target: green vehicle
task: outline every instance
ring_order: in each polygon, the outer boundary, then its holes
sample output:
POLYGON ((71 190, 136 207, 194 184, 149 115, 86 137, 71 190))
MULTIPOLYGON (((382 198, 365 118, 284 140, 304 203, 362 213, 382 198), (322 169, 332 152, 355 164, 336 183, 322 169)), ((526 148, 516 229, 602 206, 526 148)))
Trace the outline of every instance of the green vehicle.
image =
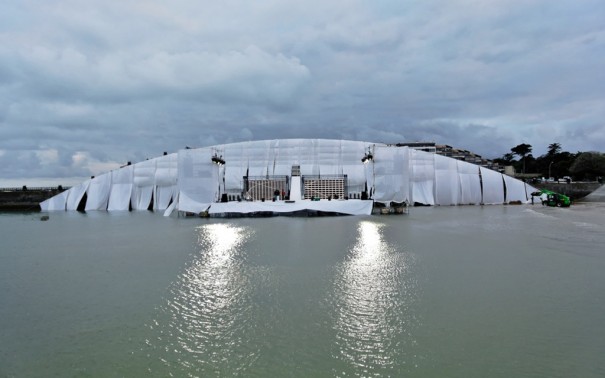
POLYGON ((568 207, 571 205, 571 201, 569 197, 565 195, 561 194, 546 189, 542 189, 538 192, 532 193, 532 196, 538 196, 542 203, 542 205, 554 207, 568 207))

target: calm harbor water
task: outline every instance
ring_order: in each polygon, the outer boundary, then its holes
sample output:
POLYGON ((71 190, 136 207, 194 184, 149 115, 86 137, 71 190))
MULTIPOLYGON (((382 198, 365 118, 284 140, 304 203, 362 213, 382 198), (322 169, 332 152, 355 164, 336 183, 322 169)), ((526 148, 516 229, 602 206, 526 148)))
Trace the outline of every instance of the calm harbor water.
POLYGON ((117 213, 50 213, 50 221, 40 222, 40 214, 0 214, 0 377, 71 376, 196 376, 354 377, 359 376, 461 377, 604 377, 605 369, 605 204, 580 204, 568 209, 533 206, 487 206, 412 208, 410 215, 361 217, 226 219, 166 218, 149 212, 117 213))

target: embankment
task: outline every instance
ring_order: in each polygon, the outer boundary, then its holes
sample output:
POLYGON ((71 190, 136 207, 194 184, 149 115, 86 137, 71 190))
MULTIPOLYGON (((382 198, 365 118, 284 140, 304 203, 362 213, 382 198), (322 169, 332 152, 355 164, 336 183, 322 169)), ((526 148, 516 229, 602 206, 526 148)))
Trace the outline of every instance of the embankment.
POLYGON ((39 211, 40 209, 39 203, 62 192, 68 188, 54 187, 45 187, 43 188, 0 188, 0 211, 39 211))

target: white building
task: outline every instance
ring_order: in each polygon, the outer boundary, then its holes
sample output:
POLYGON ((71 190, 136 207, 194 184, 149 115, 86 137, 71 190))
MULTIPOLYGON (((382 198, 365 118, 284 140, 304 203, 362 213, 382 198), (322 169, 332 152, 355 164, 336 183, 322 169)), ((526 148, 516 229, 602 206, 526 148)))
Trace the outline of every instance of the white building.
POLYGON ((535 189, 520 181, 492 170, 462 161, 409 148, 369 142, 314 139, 288 139, 234 143, 194 149, 187 149, 120 168, 89 180, 41 203, 42 210, 98 210, 119 211, 151 209, 169 214, 174 210, 192 213, 251 213, 258 212, 289 213, 308 210, 350 214, 370 214, 374 203, 381 203, 388 207, 396 204, 453 205, 503 204, 511 202, 527 202, 535 189))

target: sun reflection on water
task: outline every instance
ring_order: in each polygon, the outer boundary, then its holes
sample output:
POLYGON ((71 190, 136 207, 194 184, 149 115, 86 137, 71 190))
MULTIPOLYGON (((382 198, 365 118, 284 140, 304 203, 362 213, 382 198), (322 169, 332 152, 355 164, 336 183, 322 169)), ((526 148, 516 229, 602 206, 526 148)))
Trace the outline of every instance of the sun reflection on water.
POLYGON ((414 280, 408 277, 411 259, 407 254, 397 253, 397 248, 388 244, 383 237, 384 224, 368 221, 359 222, 357 241, 350 251, 350 257, 343 265, 336 279, 334 298, 338 309, 335 320, 336 340, 337 349, 334 353, 334 357, 345 362, 362 376, 366 376, 383 371, 393 374, 390 370, 410 356, 400 356, 403 344, 411 345, 415 343, 411 331, 414 321, 412 313, 406 310, 416 297, 414 280))
POLYGON ((218 223, 201 226, 197 228, 199 252, 190 265, 173 285, 170 298, 162 310, 163 321, 156 321, 155 326, 161 328, 159 339, 165 338, 164 343, 170 342, 169 347, 174 354, 174 361, 163 360, 166 366, 176 365, 190 372, 209 373, 216 366, 227 360, 240 365, 248 365, 255 358, 253 353, 242 355, 236 352, 244 343, 242 332, 251 302, 247 298, 248 279, 244 265, 245 258, 242 246, 251 235, 250 229, 226 224, 218 223), (188 357, 181 359, 178 355, 187 351, 188 357), (192 365, 192 355, 196 356, 192 365))

